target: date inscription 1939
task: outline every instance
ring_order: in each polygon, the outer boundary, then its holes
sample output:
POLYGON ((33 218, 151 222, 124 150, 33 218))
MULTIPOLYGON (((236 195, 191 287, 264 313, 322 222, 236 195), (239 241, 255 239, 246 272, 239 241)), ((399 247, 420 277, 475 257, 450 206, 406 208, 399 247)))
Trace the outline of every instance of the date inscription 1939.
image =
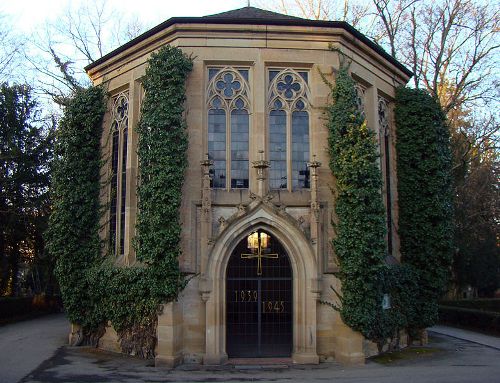
MULTIPOLYGON (((234 290, 234 302, 239 303, 237 302, 243 303, 258 302, 258 294, 257 290, 234 290)), ((263 299, 262 304, 262 313, 283 313, 285 310, 285 304, 283 300, 272 300, 268 301, 263 299)))

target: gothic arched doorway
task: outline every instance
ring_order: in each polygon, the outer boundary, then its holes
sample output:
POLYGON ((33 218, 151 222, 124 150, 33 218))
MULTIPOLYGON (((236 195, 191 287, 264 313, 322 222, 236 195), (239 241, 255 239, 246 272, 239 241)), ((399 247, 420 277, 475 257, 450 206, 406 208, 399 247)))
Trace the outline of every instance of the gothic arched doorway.
POLYGON ((292 269, 286 252, 280 242, 262 230, 257 230, 238 243, 232 254, 227 267, 226 276, 226 350, 229 357, 291 357, 293 336, 292 323, 293 319, 292 314, 292 269))

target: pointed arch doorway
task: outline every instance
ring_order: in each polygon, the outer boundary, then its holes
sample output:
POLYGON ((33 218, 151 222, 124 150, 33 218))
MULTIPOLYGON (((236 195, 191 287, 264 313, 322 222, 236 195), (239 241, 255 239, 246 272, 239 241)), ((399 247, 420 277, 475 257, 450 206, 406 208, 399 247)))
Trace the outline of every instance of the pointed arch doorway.
POLYGON ((292 270, 288 256, 282 245, 266 231, 260 230, 251 233, 238 243, 230 257, 226 272, 226 349, 229 358, 248 357, 291 357, 293 340, 293 299, 292 270))

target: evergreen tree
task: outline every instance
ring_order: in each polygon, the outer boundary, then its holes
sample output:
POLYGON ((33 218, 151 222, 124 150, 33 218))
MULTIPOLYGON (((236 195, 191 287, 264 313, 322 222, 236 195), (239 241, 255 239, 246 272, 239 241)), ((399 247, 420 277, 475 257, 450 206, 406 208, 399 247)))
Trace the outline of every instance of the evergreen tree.
POLYGON ((16 295, 18 291, 19 266, 21 262, 32 264, 40 260, 44 252, 42 233, 46 226, 49 203, 48 199, 49 167, 52 154, 53 130, 51 124, 46 124, 40 119, 41 114, 39 106, 32 96, 31 89, 25 85, 9 85, 5 83, 0 86, 0 295, 16 295))

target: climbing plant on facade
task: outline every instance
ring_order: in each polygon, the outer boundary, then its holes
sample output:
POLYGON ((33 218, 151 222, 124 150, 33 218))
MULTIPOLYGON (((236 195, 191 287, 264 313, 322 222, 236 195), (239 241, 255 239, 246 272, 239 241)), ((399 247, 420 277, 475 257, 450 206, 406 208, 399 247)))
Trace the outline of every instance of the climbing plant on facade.
POLYGON ((434 324, 437 319, 437 304, 445 289, 452 261, 452 211, 450 138, 445 116, 438 102, 425 91, 417 89, 399 88, 396 94, 396 102, 395 115, 397 131, 398 192, 399 200, 399 230, 402 261, 412 266, 417 273, 418 289, 414 298, 417 313, 411 327, 415 329, 422 329, 434 324))
POLYGON ((367 127, 363 117, 357 108, 356 101, 355 84, 346 67, 341 67, 336 77, 332 92, 332 103, 328 106, 329 118, 328 124, 329 138, 330 168, 336 180, 335 191, 335 209, 336 219, 334 223, 336 234, 333 244, 340 268, 339 277, 342 283, 342 304, 339 309, 345 323, 355 330, 359 331, 367 338, 383 344, 388 337, 392 336, 393 328, 387 325, 384 317, 389 314, 382 310, 384 260, 386 252, 385 237, 385 211, 380 191, 382 186, 381 172, 377 165, 378 157, 374 132, 367 127))
POLYGON ((57 273, 69 319, 83 327, 84 334, 96 341, 109 320, 119 335, 123 351, 146 357, 153 357, 156 340, 157 315, 161 304, 176 299, 184 283, 178 264, 180 233, 179 211, 184 173, 186 166, 187 134, 184 119, 185 81, 192 68, 192 60, 179 49, 168 46, 151 55, 143 84, 146 94, 137 131, 139 136, 138 153, 140 171, 137 234, 135 244, 138 263, 131 267, 120 267, 102 253, 102 244, 99 238, 99 222, 102 211, 99 201, 100 181, 100 139, 102 135, 102 117, 105 111, 105 93, 100 87, 79 91, 67 107, 61 124, 57 147, 58 158, 53 182, 54 212, 50 220, 49 241, 50 250, 57 261, 57 273))
MULTIPOLYGON (((101 165, 100 156, 100 139, 102 135, 102 120, 105 110, 105 93, 101 86, 78 91, 67 106, 58 128, 55 149, 55 159, 52 172, 51 197, 53 202, 53 211, 50 217, 47 236, 49 252, 56 261, 55 273, 59 281, 61 292, 68 318, 71 322, 81 324, 86 327, 93 327, 96 299, 92 284, 88 277, 88 271, 99 261, 101 250, 99 235, 99 220, 100 216, 99 195, 100 188, 99 177, 101 165)), ((104 318, 97 318, 98 323, 104 318)))

